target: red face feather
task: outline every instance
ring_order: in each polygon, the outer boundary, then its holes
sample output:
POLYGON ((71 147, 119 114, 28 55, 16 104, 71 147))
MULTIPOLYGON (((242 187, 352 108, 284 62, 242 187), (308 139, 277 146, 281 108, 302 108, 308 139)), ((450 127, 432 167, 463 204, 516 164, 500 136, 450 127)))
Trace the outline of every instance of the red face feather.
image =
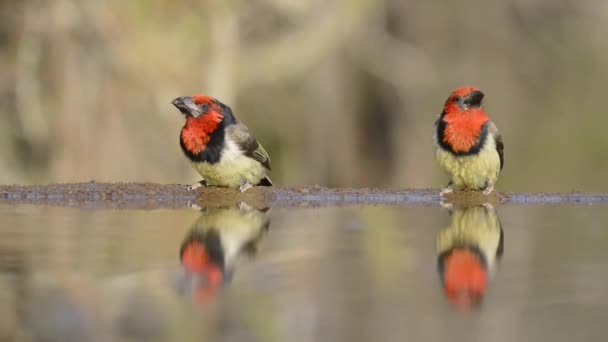
POLYGON ((444 289, 449 299, 457 306, 461 306, 465 308, 472 305, 484 296, 487 283, 487 273, 478 257, 472 252, 466 249, 457 249, 452 252, 451 255, 447 256, 444 263, 444 289))
POLYGON ((479 89, 472 87, 459 87, 449 97, 444 106, 445 115, 443 119, 447 124, 444 132, 443 141, 451 146, 455 152, 466 152, 476 144, 483 125, 489 121, 485 111, 480 107, 462 108, 458 100, 468 96, 479 89))
POLYGON ((206 285, 198 289, 196 294, 197 300, 202 301, 209 297, 213 296, 223 281, 223 273, 219 267, 210 259, 203 244, 197 242, 193 242, 187 246, 184 250, 181 258, 181 262, 186 271, 190 273, 195 273, 204 274, 207 281, 206 285))
POLYGON ((186 122, 181 131, 181 138, 186 148, 195 155, 205 150, 206 146, 210 139, 210 135, 215 131, 224 118, 221 108, 215 104, 214 100, 212 97, 204 95, 196 95, 191 97, 196 105, 208 105, 208 108, 207 112, 195 118, 190 116, 186 117, 186 122))
POLYGON ((195 104, 199 105, 203 104, 207 104, 212 105, 214 100, 213 98, 207 95, 199 94, 197 95, 192 96, 192 98, 195 104))

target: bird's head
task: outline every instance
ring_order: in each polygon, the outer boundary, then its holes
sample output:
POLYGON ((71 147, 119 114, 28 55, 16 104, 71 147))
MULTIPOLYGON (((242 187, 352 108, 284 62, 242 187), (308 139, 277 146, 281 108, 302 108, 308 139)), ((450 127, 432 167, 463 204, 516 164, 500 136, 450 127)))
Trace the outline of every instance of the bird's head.
POLYGON ((195 95, 190 97, 188 96, 183 97, 179 97, 173 100, 172 103, 179 111, 187 117, 197 118, 210 112, 211 111, 215 111, 221 113, 221 109, 219 105, 217 100, 210 96, 204 95, 195 95))
POLYGON ((214 230, 207 231, 207 233, 195 230, 190 232, 182 244, 180 250, 180 261, 185 271, 189 274, 197 277, 201 282, 197 285, 196 294, 197 298, 203 301, 207 298, 213 296, 222 285, 226 279, 226 271, 224 267, 224 254, 218 233, 214 230))
POLYGON ((485 293, 487 282, 487 272, 484 262, 480 256, 472 250, 467 248, 457 248, 445 256, 443 263, 443 272, 442 276, 443 280, 444 290, 451 303, 456 307, 463 310, 468 310, 480 304, 485 293))
POLYGON ((460 87, 453 91, 446 101, 444 106, 444 110, 447 114, 454 113, 466 112, 472 109, 476 109, 481 107, 482 101, 484 97, 484 93, 477 88, 468 86, 466 87, 460 87))

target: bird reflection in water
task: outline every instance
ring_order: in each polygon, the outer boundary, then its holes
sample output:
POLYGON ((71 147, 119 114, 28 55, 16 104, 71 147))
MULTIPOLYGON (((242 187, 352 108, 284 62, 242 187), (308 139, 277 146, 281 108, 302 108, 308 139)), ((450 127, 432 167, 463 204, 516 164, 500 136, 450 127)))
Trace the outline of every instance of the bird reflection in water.
POLYGON ((485 204, 478 206, 455 209, 451 214, 451 224, 439 232, 437 237, 438 269, 444 291, 449 301, 458 309, 467 311, 480 305, 484 297, 489 279, 493 274, 497 261, 502 258, 504 240, 502 226, 493 205, 485 204))
POLYGON ((213 208, 201 209, 201 215, 194 224, 182 243, 180 249, 180 261, 187 278, 180 291, 183 295, 192 296, 197 302, 202 302, 214 296, 222 286, 230 281, 238 260, 243 256, 251 257, 257 254, 259 243, 269 227, 270 221, 267 215, 268 208, 257 210, 242 202, 236 208, 213 208))

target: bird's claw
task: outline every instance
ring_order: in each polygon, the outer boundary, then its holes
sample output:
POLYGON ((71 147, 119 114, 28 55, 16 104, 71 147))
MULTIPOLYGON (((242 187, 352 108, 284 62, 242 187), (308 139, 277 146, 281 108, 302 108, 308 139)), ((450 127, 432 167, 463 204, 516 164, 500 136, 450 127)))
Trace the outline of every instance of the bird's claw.
POLYGON ((239 210, 241 213, 242 214, 251 211, 253 208, 249 205, 246 203, 242 201, 240 201, 238 205, 239 209, 239 210))
POLYGON ((188 191, 192 191, 201 187, 206 187, 207 185, 206 181, 204 179, 191 185, 187 187, 187 189, 188 191))
POLYGON ((483 203, 482 205, 486 210, 490 211, 494 211, 494 209, 492 205, 493 204, 487 203, 483 203))
POLYGON ((253 186, 249 181, 245 181, 240 185, 238 189, 240 192, 244 192, 249 189, 253 187, 253 186))
POLYGON ((453 191, 452 187, 448 185, 448 186, 445 187, 441 190, 440 195, 443 196, 453 193, 453 191))
POLYGON ((488 186, 483 190, 483 194, 485 195, 489 195, 490 194, 494 191, 494 187, 492 186, 488 186))
POLYGON ((194 210, 201 211, 204 209, 202 208, 195 203, 188 201, 187 205, 188 205, 189 208, 194 210))
POLYGON ((447 210, 451 211, 453 209, 453 205, 452 203, 444 202, 442 199, 440 202, 441 207, 447 210))
POLYGON ((453 205, 450 203, 445 202, 445 196, 449 194, 452 194, 454 191, 452 187, 452 181, 450 181, 440 192, 440 204, 443 208, 448 210, 451 212, 453 205))

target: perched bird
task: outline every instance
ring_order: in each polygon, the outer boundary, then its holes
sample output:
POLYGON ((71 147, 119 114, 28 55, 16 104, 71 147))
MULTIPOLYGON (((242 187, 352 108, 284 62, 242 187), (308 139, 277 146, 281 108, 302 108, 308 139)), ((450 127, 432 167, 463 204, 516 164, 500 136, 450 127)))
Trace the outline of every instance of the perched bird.
POLYGON ((191 161, 203 180, 189 187, 189 191, 206 185, 237 188, 242 192, 253 186, 273 186, 266 172, 271 169, 269 156, 265 150, 250 133, 247 127, 237 121, 230 108, 216 99, 205 95, 196 95, 191 97, 181 97, 174 99, 172 103, 186 118, 186 122, 181 131, 180 138, 180 145, 187 158, 191 161))
POLYGON ((494 190, 494 186, 504 165, 503 144, 502 138, 495 124, 490 121, 481 105, 484 95, 479 89, 472 87, 459 87, 451 94, 445 103, 443 110, 435 124, 434 138, 436 146, 436 158, 440 165, 450 176, 450 180, 440 194, 452 193, 454 187, 476 190, 483 189, 484 194, 489 194, 494 190))
POLYGON ((452 214, 451 225, 440 231, 437 237, 438 269, 444 290, 449 300, 460 309, 468 309, 480 303, 483 299, 489 278, 494 272, 496 261, 502 257, 504 246, 504 236, 500 221, 493 207, 489 203, 479 206, 456 209, 452 214))
POLYGON ((254 209, 246 204, 241 203, 238 208, 203 209, 199 217, 182 243, 180 250, 180 261, 185 271, 191 278, 192 291, 198 300, 203 300, 214 295, 223 285, 230 280, 240 256, 252 256, 257 253, 260 241, 269 228, 270 221, 266 213, 267 209, 260 210, 254 209))

